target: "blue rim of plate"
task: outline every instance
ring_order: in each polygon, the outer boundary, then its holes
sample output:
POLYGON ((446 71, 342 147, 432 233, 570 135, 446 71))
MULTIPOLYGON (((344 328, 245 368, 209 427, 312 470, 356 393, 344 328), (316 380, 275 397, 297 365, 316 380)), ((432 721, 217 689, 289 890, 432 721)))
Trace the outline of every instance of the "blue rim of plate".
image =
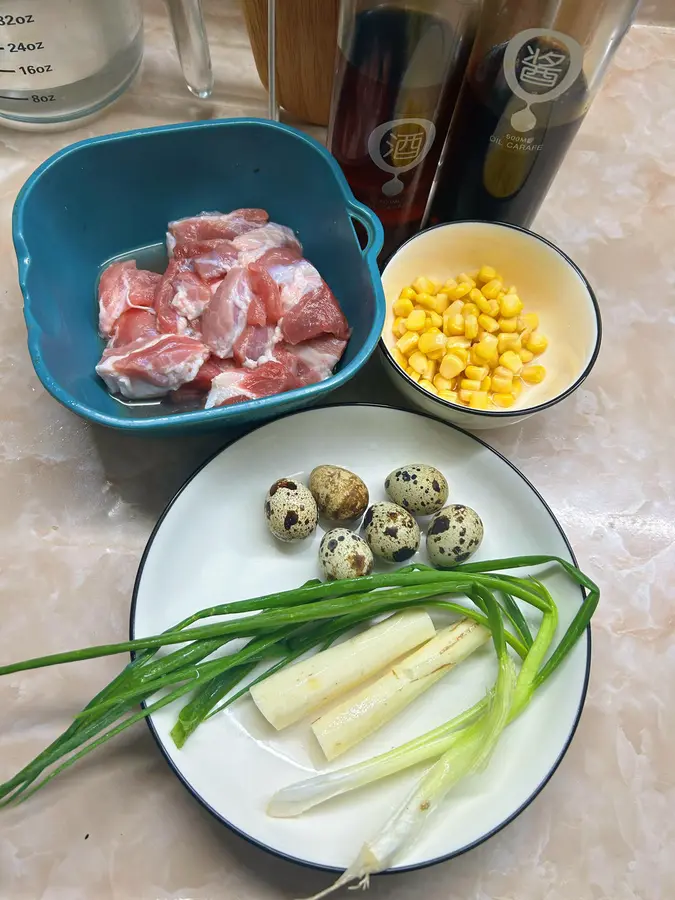
MULTIPOLYGON (((429 860, 386 870, 382 875, 393 875, 420 870, 454 859, 483 844, 516 819, 539 795, 555 773, 567 752, 576 732, 585 703, 590 677, 592 649, 590 624, 587 628, 586 669, 577 712, 569 734, 556 760, 545 777, 527 799, 506 819, 481 837, 459 849, 429 860)), ((153 738, 170 768, 194 799, 218 821, 235 834, 249 843, 283 860, 313 870, 334 873, 343 872, 341 868, 315 863, 283 852, 257 839, 238 828, 218 812, 192 786, 168 754, 149 716, 144 719, 153 738)), ((566 534, 547 502, 524 474, 501 453, 479 438, 456 425, 442 421, 431 415, 416 411, 402 410, 382 404, 370 403, 344 403, 340 404, 324 404, 305 410, 296 411, 280 417, 274 421, 293 416, 299 416, 319 409, 355 407, 381 409, 392 409, 430 420, 461 433, 474 440, 494 454, 519 476, 540 502, 557 528, 575 566, 579 565, 566 534)), ((228 442, 206 459, 184 483, 169 502, 154 527, 144 549, 134 583, 130 612, 129 635, 132 641, 135 637, 134 628, 136 607, 143 571, 155 538, 165 519, 181 495, 206 466, 227 449, 254 432, 272 423, 266 421, 228 442)), ((580 586, 580 595, 584 596, 580 586)))
POLYGON ((387 265, 405 247, 427 232, 442 228, 448 228, 456 225, 481 224, 506 228, 520 232, 544 244, 557 253, 568 264, 581 280, 589 296, 594 311, 596 324, 596 334, 594 348, 584 369, 574 382, 558 395, 536 406, 497 410, 483 410, 471 408, 445 400, 428 392, 407 375, 395 361, 384 340, 380 336, 379 345, 384 361, 417 392, 443 409, 449 409, 489 419, 504 419, 524 417, 550 408, 570 396, 584 383, 596 363, 602 343, 602 320, 599 304, 589 281, 574 261, 554 243, 536 232, 522 226, 507 222, 476 219, 464 219, 455 221, 441 223, 422 230, 405 241, 387 261, 387 265))

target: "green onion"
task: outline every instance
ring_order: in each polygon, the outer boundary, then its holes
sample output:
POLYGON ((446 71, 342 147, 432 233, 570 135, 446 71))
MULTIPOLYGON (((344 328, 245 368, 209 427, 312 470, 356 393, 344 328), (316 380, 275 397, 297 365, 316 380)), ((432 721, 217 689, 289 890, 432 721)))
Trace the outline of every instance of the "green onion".
MULTIPOLYGON (((172 734, 180 747, 197 726, 248 691, 248 685, 232 692, 264 658, 273 662, 255 681, 261 680, 310 650, 325 647, 347 631, 378 616, 417 605, 438 606, 474 619, 500 634, 500 645, 506 643, 524 660, 514 695, 518 710, 525 708, 531 695, 563 661, 589 623, 600 594, 591 580, 568 562, 544 555, 466 564, 449 571, 438 571, 417 563, 392 572, 330 583, 310 582, 294 590, 214 606, 198 611, 162 634, 30 659, 0 667, 0 675, 133 650, 137 655, 113 681, 95 696, 65 732, 0 788, 0 805, 25 798, 79 759, 149 714, 191 693, 172 734), (555 605, 539 581, 506 574, 504 570, 557 563, 581 586, 584 599, 571 625, 547 662, 543 664, 555 627, 555 605), (526 602, 544 614, 537 635, 533 640, 515 600, 526 602), (236 652, 211 658, 229 641, 243 638, 249 642, 236 652), (201 619, 228 615, 228 619, 193 628, 201 619), (446 600, 448 594, 462 595, 479 606, 446 600), (158 649, 176 644, 184 645, 158 658, 158 649), (158 690, 169 691, 157 701, 151 699, 158 690), (503 615, 514 631, 503 629, 503 615), (149 705, 135 711, 136 704, 149 701, 149 705), (498 605, 493 594, 501 595, 503 606, 498 605)), ((386 755, 386 766, 374 759, 356 776, 344 777, 344 791, 399 770, 410 764, 449 753, 489 716, 495 705, 484 700, 452 722, 386 755)))

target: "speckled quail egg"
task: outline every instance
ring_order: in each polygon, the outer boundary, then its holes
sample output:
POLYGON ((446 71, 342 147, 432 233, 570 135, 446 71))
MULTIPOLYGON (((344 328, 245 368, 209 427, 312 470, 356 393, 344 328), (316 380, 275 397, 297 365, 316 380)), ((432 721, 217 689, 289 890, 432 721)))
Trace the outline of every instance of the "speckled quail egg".
POLYGON ((385 480, 385 490, 392 501, 412 513, 418 515, 426 515, 431 514, 441 509, 447 501, 449 491, 447 481, 440 471, 432 466, 424 464, 411 464, 400 467, 391 472, 385 480))
POLYGON ((322 571, 329 580, 338 580, 361 577, 372 572, 374 561, 372 552, 367 543, 358 535, 345 528, 340 527, 328 531, 321 540, 319 551, 319 558, 322 571))
POLYGON ((484 534, 483 524, 479 516, 472 508, 457 503, 443 508, 432 517, 427 532, 427 551, 430 562, 435 566, 441 568, 448 568, 466 561, 475 553, 482 541, 484 534))
POLYGON ((332 465, 324 465, 314 468, 310 474, 309 487, 316 501, 320 512, 327 517, 335 521, 348 521, 356 519, 363 515, 368 505, 369 499, 369 493, 367 487, 361 478, 352 472, 344 468, 332 465))
POLYGON ((294 478, 283 478, 276 481, 270 488, 265 499, 264 510, 265 518, 270 531, 279 540, 289 542, 305 539, 315 531, 318 520, 318 512, 315 500, 307 487, 294 478))
POLYGON ((413 556, 419 548, 420 540, 420 532, 418 524, 409 512, 396 504, 388 502, 379 502, 370 506, 365 515, 363 523, 365 538, 373 553, 380 558, 393 562, 403 562, 413 556))

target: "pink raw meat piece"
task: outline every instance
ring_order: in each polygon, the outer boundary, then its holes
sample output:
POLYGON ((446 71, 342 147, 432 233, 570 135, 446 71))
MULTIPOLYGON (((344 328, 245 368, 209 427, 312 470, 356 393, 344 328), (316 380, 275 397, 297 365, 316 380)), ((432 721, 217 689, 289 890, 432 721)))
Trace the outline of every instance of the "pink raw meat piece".
POLYGON ((211 355, 201 367, 194 379, 185 386, 204 393, 208 392, 215 377, 225 371, 231 370, 235 365, 233 360, 224 360, 212 355, 211 355))
POLYGON ((283 309, 279 285, 286 277, 286 270, 302 258, 298 248, 287 247, 285 248, 274 248, 265 252, 259 259, 249 265, 252 288, 265 305, 267 322, 274 325, 282 317, 283 309))
POLYGON ((204 341, 217 356, 224 359, 231 358, 234 345, 246 325, 249 306, 254 297, 250 282, 248 270, 240 267, 236 267, 228 273, 207 307, 201 319, 202 332, 204 341))
POLYGON ((127 345, 139 339, 153 338, 158 336, 156 319, 156 315, 153 309, 143 308, 129 308, 118 319, 108 345, 115 348, 127 345))
POLYGON ((166 334, 185 334, 189 329, 187 318, 179 313, 172 303, 176 293, 174 279, 178 276, 190 272, 191 264, 190 260, 171 260, 156 290, 154 302, 154 307, 157 314, 157 325, 160 332, 166 334))
POLYGON ((96 370, 111 392, 117 392, 130 399, 144 399, 163 395, 194 379, 209 355, 209 349, 203 344, 191 337, 168 334, 149 339, 142 338, 125 347, 106 349, 96 370))
POLYGON ((210 289, 194 272, 188 271, 177 274, 173 279, 173 285, 175 293, 170 303, 178 313, 192 322, 200 317, 211 300, 212 296, 210 289))
POLYGON ((249 368, 253 368, 261 362, 266 362, 274 360, 273 351, 277 339, 276 328, 272 326, 247 325, 235 343, 233 349, 234 359, 237 364, 249 368))
POLYGON ((169 223, 167 237, 167 249, 170 257, 174 253, 176 248, 184 244, 216 239, 225 239, 230 240, 248 231, 258 228, 266 223, 269 217, 266 211, 261 209, 238 209, 226 214, 218 212, 204 212, 197 216, 186 218, 169 223))
POLYGON ((152 307, 155 290, 162 276, 157 273, 138 269, 135 260, 114 263, 107 267, 101 275, 98 288, 99 308, 99 331, 102 336, 110 336, 117 320, 125 310, 135 307, 152 307))
POLYGON ((338 338, 347 340, 350 332, 347 321, 334 296, 326 284, 322 282, 322 286, 305 294, 299 302, 284 314, 281 324, 283 338, 290 344, 294 345, 306 341, 324 334, 331 334, 338 338))
POLYGON ((232 241, 222 240, 211 242, 214 246, 201 252, 192 255, 194 269, 201 279, 207 282, 212 282, 222 278, 237 264, 238 252, 232 241))
MULTIPOLYGON (((248 309, 247 318, 247 325, 252 326, 263 326, 267 324, 267 310, 264 302, 261 296, 256 292, 254 287, 254 293, 248 309)), ((252 276, 250 276, 250 282, 253 288, 254 281, 252 276)))
POLYGON ((301 252, 302 248, 291 228, 270 222, 265 225, 234 238, 233 242, 239 253, 239 265, 247 266, 259 259, 268 251, 274 248, 293 248, 301 252))
POLYGON ((255 369, 234 368, 220 374, 213 379, 212 385, 205 404, 205 408, 209 408, 257 399, 283 392, 293 385, 293 380, 285 366, 278 362, 271 361, 264 364, 255 369))
POLYGON ((297 378, 299 383, 305 385, 317 383, 326 379, 332 374, 334 368, 341 358, 347 345, 347 341, 330 336, 323 336, 293 346, 283 345, 274 352, 275 358, 291 369, 297 378))

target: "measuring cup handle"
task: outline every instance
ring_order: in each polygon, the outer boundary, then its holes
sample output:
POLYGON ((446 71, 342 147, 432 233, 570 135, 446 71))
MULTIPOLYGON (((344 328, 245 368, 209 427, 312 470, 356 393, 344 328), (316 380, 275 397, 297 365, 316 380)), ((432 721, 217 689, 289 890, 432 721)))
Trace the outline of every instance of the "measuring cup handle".
POLYGON ((171 22, 176 46, 184 78, 190 91, 196 96, 202 99, 209 98, 213 89, 213 75, 209 48, 200 0, 166 0, 171 22))
POLYGON ((350 217, 358 222, 366 232, 367 238, 366 246, 361 249, 362 256, 366 257, 372 254, 376 257, 382 248, 384 237, 382 226, 378 218, 372 210, 360 203, 351 199, 348 203, 348 209, 350 217))

